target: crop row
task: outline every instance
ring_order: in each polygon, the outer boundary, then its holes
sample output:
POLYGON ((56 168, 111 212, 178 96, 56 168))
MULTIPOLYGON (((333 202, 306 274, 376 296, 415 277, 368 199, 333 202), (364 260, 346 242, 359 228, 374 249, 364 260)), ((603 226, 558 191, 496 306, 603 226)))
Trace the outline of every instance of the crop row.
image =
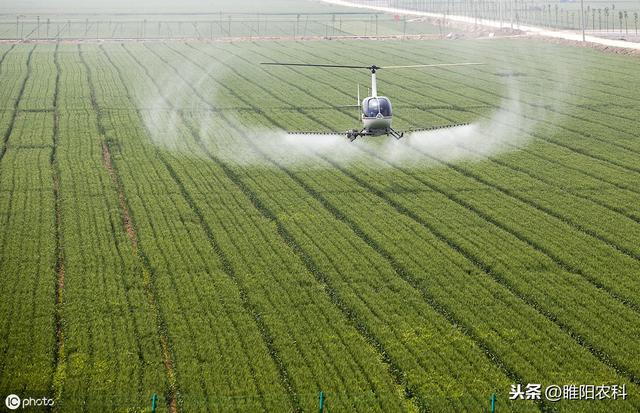
MULTIPOLYGON (((538 122, 548 115, 563 122, 558 129, 543 126, 530 133, 531 145, 506 144, 519 151, 492 156, 483 163, 442 161, 408 140, 400 143, 423 161, 408 166, 385 157, 366 142, 345 143, 344 151, 358 156, 348 161, 309 149, 300 169, 292 152, 273 150, 274 129, 344 129, 355 126, 354 110, 332 106, 352 103, 356 82, 368 82, 367 74, 258 68, 252 62, 266 60, 350 61, 371 64, 355 55, 355 45, 344 43, 307 47, 297 43, 252 45, 0 46, 0 132, 4 135, 0 164, 0 219, 5 229, 0 236, 0 271, 4 277, 0 345, 0 389, 56 393, 59 410, 143 409, 154 391, 169 410, 309 410, 316 407, 318 390, 327 392, 332 410, 477 410, 494 391, 504 398, 511 382, 626 382, 633 393, 638 389, 639 284, 637 148, 628 114, 595 116, 607 96, 606 85, 617 85, 612 95, 631 108, 636 98, 615 81, 597 82, 575 94, 559 93, 571 113, 526 103, 541 98, 538 81, 527 81, 515 102, 527 107, 527 119, 538 122), (609 144, 603 137, 611 123, 617 136, 609 144), (596 104, 582 108, 591 93, 596 104), (28 343, 35 349, 29 355, 21 350, 28 343)), ((491 70, 479 69, 473 82, 461 71, 430 73, 427 83, 416 71, 384 76, 384 88, 394 96, 398 125, 410 127, 490 118, 505 94, 491 70)), ((392 42, 383 48, 393 60, 461 60, 460 47, 411 50, 392 42)), ((611 404, 559 403, 560 411, 612 410, 611 404)), ((510 134, 528 133, 527 128, 506 118, 497 121, 510 134)), ((514 402, 504 408, 529 411, 549 406, 514 402)), ((525 61, 527 71, 541 77, 549 72, 525 61)), ((619 409, 638 409, 635 399, 615 404, 619 409)), ((471 156, 477 148, 462 143, 455 150, 471 156)), ((491 131, 481 131, 478 139, 491 139, 491 131)))
MULTIPOLYGON (((36 393, 47 394, 51 383, 52 371, 51 364, 55 339, 53 318, 54 308, 54 267, 55 263, 54 202, 51 170, 49 164, 51 148, 9 148, 0 164, 0 220, 2 227, 0 234, 0 272, 3 278, 1 290, 0 314, 2 315, 0 339, 0 389, 5 393, 21 390, 36 393), (25 346, 29 348, 29 352, 24 351, 25 346)), ((34 126, 23 122, 17 122, 9 139, 20 135, 34 126)), ((51 139, 51 129, 39 129, 42 138, 51 139)))

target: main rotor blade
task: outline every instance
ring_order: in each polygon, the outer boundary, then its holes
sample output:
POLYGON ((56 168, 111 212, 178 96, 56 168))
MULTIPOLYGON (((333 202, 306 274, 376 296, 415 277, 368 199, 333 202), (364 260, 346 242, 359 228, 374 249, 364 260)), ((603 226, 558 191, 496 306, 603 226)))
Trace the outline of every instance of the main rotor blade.
POLYGON ((388 69, 409 68, 413 68, 436 67, 441 67, 462 66, 479 65, 483 65, 486 63, 444 63, 442 64, 435 64, 417 65, 413 65, 391 66, 384 66, 379 68, 382 69, 388 69))
POLYGON ((289 66, 293 66, 316 67, 339 68, 365 69, 371 69, 371 66, 366 66, 344 65, 320 64, 291 63, 268 62, 264 62, 260 65, 270 65, 289 66))
POLYGON ((323 64, 292 63, 268 62, 262 62, 261 65, 293 66, 304 67, 340 68, 361 69, 366 69, 370 70, 374 73, 380 69, 418 68, 443 67, 463 66, 478 65, 483 65, 486 63, 477 63, 473 62, 463 63, 449 63, 435 64, 413 65, 386 66, 380 67, 375 65, 369 66, 347 65, 323 64))

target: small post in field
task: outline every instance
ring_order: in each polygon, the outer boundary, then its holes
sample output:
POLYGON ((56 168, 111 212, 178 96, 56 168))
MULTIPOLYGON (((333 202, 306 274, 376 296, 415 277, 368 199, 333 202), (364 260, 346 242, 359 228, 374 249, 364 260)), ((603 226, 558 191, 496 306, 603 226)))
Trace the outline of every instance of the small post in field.
POLYGON ((157 394, 155 392, 152 396, 151 400, 152 402, 151 411, 152 413, 156 413, 158 398, 157 394))
POLYGON ((325 396, 323 391, 320 391, 319 396, 319 413, 324 413, 324 410, 325 396))

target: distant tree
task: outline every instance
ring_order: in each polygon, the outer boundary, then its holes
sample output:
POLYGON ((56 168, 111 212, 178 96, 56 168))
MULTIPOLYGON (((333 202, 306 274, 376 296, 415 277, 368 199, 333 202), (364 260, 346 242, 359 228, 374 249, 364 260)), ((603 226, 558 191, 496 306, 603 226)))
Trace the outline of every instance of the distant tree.
POLYGON ((599 29, 601 32, 602 28, 602 9, 598 9, 599 25, 599 29))
POLYGON ((596 9, 592 9, 592 30, 595 30, 595 21, 596 9))
POLYGON ((638 34, 638 22, 639 16, 638 12, 634 12, 635 31, 636 37, 638 34))
POLYGON ((608 24, 609 9, 608 8, 604 8, 605 20, 605 29, 607 32, 609 31, 608 24))
POLYGON ((626 11, 624 11, 625 28, 625 34, 628 35, 628 12, 626 11))
POLYGON ((575 27, 575 12, 572 12, 571 23, 572 27, 575 27))

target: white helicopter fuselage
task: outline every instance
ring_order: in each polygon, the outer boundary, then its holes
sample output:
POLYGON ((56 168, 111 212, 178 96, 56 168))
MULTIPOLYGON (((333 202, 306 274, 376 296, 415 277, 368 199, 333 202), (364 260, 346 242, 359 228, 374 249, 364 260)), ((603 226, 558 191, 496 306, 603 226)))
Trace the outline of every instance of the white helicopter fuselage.
POLYGON ((361 106, 361 120, 363 124, 363 130, 366 134, 375 136, 380 135, 387 134, 391 128, 392 120, 392 113, 391 102, 387 97, 381 96, 377 96, 377 82, 375 70, 371 72, 371 89, 372 95, 364 99, 360 102, 361 106))
MULTIPOLYGON (((377 135, 386 134, 392 123, 392 115, 386 116, 379 112, 374 116, 370 116, 363 110, 361 118, 363 125, 363 129, 369 131, 373 135, 377 135)), ((363 101, 363 109, 366 109, 365 103, 368 98, 363 101)))

